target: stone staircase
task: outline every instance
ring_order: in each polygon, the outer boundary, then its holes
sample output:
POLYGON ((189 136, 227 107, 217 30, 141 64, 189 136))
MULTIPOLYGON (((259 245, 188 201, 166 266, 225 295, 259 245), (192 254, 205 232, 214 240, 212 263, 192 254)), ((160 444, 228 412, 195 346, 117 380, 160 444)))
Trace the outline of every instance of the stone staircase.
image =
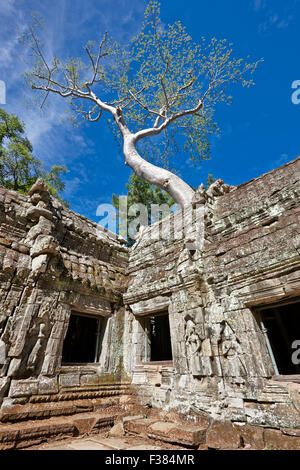
POLYGON ((44 419, 24 421, 14 423, 0 424, 0 450, 4 450, 23 449, 31 446, 35 446, 45 442, 56 440, 60 440, 87 434, 93 431, 99 433, 110 429, 114 424, 115 416, 106 416, 102 412, 94 413, 83 413, 71 416, 63 416, 44 419))
POLYGON ((145 446, 156 445, 163 449, 173 448, 186 449, 196 449, 205 444, 206 436, 206 428, 192 425, 172 422, 161 421, 157 418, 146 418, 142 415, 128 416, 112 415, 110 409, 106 412, 102 411, 63 416, 55 416, 48 418, 6 423, 0 424, 0 450, 24 449, 33 446, 38 446, 44 443, 62 443, 71 438, 100 435, 103 443, 107 439, 108 444, 112 438, 135 437, 138 442, 143 442, 145 446))
POLYGON ((135 407, 135 397, 131 395, 120 395, 122 396, 95 398, 91 399, 65 400, 56 402, 52 401, 44 403, 27 403, 23 405, 15 405, 2 408, 0 414, 0 450, 21 449, 38 445, 44 442, 50 442, 53 440, 63 439, 85 435, 91 433, 104 433, 109 431, 118 420, 132 412, 135 407))
POLYGON ((51 450, 55 449, 66 450, 87 450, 92 449, 105 450, 141 450, 160 449, 164 450, 173 449, 201 450, 214 449, 231 450, 254 449, 300 449, 300 429, 276 429, 252 425, 247 423, 233 423, 229 421, 215 421, 205 416, 197 416, 194 421, 188 420, 183 416, 171 412, 167 413, 157 409, 147 409, 131 403, 132 397, 128 397, 127 404, 111 403, 89 412, 83 412, 59 416, 59 409, 58 405, 52 410, 55 416, 38 416, 35 409, 35 419, 19 415, 19 421, 15 415, 5 422, 0 423, 0 450, 15 450, 29 448, 51 450))

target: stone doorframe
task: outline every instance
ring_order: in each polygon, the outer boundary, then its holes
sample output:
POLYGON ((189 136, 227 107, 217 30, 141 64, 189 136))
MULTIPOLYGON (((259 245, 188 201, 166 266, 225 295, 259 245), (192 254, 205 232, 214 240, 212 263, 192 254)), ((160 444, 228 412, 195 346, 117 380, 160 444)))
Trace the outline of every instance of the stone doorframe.
POLYGON ((170 326, 170 335, 172 350, 173 350, 175 339, 174 334, 175 326, 172 321, 172 315, 170 315, 170 303, 171 297, 166 295, 162 295, 149 299, 140 301, 129 306, 134 316, 133 324, 132 339, 133 371, 132 369, 134 383, 139 383, 147 381, 152 382, 153 374, 155 377, 155 383, 161 383, 161 371, 167 369, 169 373, 173 373, 173 361, 150 361, 150 352, 149 335, 145 328, 146 322, 146 318, 152 315, 162 314, 163 312, 168 313, 170 326))

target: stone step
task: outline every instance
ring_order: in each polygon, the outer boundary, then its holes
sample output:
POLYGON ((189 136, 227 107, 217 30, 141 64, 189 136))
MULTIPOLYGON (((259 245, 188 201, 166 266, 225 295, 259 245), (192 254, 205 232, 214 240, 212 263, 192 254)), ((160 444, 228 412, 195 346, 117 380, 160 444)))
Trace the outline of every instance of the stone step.
POLYGON ((93 412, 91 413, 83 413, 79 415, 54 417, 48 419, 22 422, 7 424, 0 424, 0 450, 20 449, 39 444, 55 438, 59 438, 63 439, 74 436, 96 432, 101 430, 110 429, 114 424, 116 416, 108 415, 93 412))
POLYGON ((136 435, 174 444, 179 444, 183 446, 196 448, 200 445, 205 444, 206 440, 206 432, 207 428, 179 423, 159 421, 158 419, 152 418, 128 417, 123 419, 124 432, 130 435, 136 435))
POLYGON ((150 425, 148 429, 148 437, 154 439, 158 439, 163 441, 173 443, 177 443, 186 446, 197 447, 201 444, 205 444, 206 438, 206 428, 201 428, 193 426, 181 424, 182 423, 158 422, 150 425))
POLYGON ((124 431, 129 434, 134 435, 138 435, 142 437, 147 437, 148 435, 148 427, 158 421, 158 420, 153 418, 133 417, 125 417, 127 418, 123 418, 123 423, 124 431))
POLYGON ((0 412, 0 423, 10 423, 31 420, 51 418, 55 416, 72 415, 80 413, 93 412, 91 411, 98 412, 101 410, 110 408, 112 414, 115 414, 115 409, 120 409, 123 405, 125 403, 127 407, 132 403, 134 403, 134 398, 130 395, 126 395, 119 397, 109 397, 89 399, 71 400, 64 400, 56 402, 52 401, 43 403, 35 403, 17 404, 11 405, 9 402, 7 406, 3 405, 0 412))

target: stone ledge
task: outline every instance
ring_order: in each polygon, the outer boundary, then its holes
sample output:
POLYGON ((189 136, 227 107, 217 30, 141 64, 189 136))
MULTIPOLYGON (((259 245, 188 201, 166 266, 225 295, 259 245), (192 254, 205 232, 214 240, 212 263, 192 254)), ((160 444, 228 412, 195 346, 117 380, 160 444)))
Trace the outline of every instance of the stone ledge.
POLYGON ((154 424, 150 425, 147 431, 147 434, 149 438, 155 439, 167 442, 180 444, 185 446, 192 447, 197 447, 200 445, 205 443, 206 437, 206 428, 201 428, 193 426, 189 426, 177 423, 163 422, 155 422, 154 424))
POLYGON ((113 407, 120 407, 120 397, 106 397, 102 398, 85 399, 69 401, 38 403, 29 403, 22 405, 11 405, 2 409, 0 413, 0 423, 11 423, 22 422, 35 419, 48 419, 52 417, 63 416, 67 416, 89 412, 98 412, 102 409, 110 409, 113 407))
POLYGON ((5 450, 20 449, 39 444, 58 437, 65 438, 72 436, 76 436, 92 432, 99 432, 99 429, 105 429, 113 426, 117 415, 106 416, 101 413, 85 413, 84 415, 69 417, 58 417, 52 418, 42 421, 31 421, 24 423, 19 423, 7 425, 0 425, 0 450, 5 450))
POLYGON ((125 434, 126 433, 135 435, 139 435, 143 437, 147 437, 149 435, 147 434, 149 426, 153 424, 158 421, 158 419, 152 418, 139 418, 141 419, 128 420, 123 421, 125 434))
POLYGON ((208 449, 225 450, 250 449, 259 450, 271 449, 278 450, 300 450, 300 429, 280 429, 269 428, 242 423, 233 423, 229 421, 214 421, 207 431, 206 445, 208 449))

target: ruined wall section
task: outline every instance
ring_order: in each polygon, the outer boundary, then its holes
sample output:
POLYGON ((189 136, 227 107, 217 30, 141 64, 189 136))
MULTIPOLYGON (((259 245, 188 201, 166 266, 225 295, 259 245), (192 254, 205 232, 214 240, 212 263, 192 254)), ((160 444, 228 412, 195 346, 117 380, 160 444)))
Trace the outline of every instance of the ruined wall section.
MULTIPOLYGON (((144 230, 131 250, 128 270, 129 280, 129 286, 123 297, 127 310, 124 351, 126 355, 125 365, 129 371, 136 370, 136 366, 144 359, 144 332, 141 323, 143 316, 164 311, 171 311, 173 304, 179 302, 185 303, 187 294, 186 289, 191 286, 191 303, 198 305, 202 301, 198 294, 194 292, 193 285, 198 283, 199 275, 202 269, 201 246, 203 241, 204 213, 204 208, 200 206, 196 209, 189 208, 185 214, 178 212, 167 217, 160 222, 153 225, 144 230)), ((174 360, 180 374, 186 369, 178 364, 186 364, 186 351, 182 344, 175 341, 176 329, 185 327, 183 322, 175 317, 176 309, 175 313, 169 317, 172 338, 174 337, 173 345, 176 350, 174 360)), ((184 337, 184 330, 182 330, 182 337, 184 337)))
POLYGON ((292 427, 300 425, 299 404, 299 385, 273 381, 274 369, 263 333, 257 322, 254 307, 297 297, 300 293, 299 206, 300 158, 280 168, 235 188, 229 186, 218 180, 206 191, 202 185, 195 195, 193 213, 186 225, 186 232, 176 241, 176 225, 181 214, 176 213, 169 218, 174 221, 175 230, 169 239, 163 237, 153 244, 151 240, 153 226, 144 231, 130 256, 129 265, 130 285, 123 299, 127 307, 126 336, 128 356, 126 366, 132 370, 133 383, 139 384, 140 395, 143 402, 167 408, 177 408, 184 412, 204 412, 215 418, 262 425, 292 427), (173 353, 173 366, 143 364, 145 336, 142 324, 142 316, 168 309, 173 353))
MULTIPOLYGON (((206 233, 207 244, 206 242, 204 255, 207 276, 217 276, 214 282, 222 282, 220 275, 222 274, 228 285, 247 283, 251 275, 251 284, 256 284, 259 279, 255 278, 255 274, 273 272, 269 277, 273 278, 282 271, 296 271, 299 267, 299 210, 300 189, 299 185, 300 171, 300 159, 298 158, 280 168, 238 187, 233 191, 217 199, 211 215, 211 222, 206 233), (226 267, 226 272, 221 274, 222 267, 226 267)), ((285 295, 288 291, 281 291, 281 295, 285 295)))
POLYGON ((122 349, 120 345, 122 337, 122 293, 126 287, 125 270, 128 255, 125 241, 93 222, 67 209, 51 196, 42 180, 38 180, 26 196, 0 188, 0 360, 0 400, 4 400, 3 406, 30 401, 56 400, 56 393, 63 401, 68 393, 85 392, 85 398, 102 396, 99 387, 102 383, 121 383, 122 349), (102 347, 99 364, 84 366, 71 366, 61 367, 62 349, 72 311, 92 315, 103 319, 105 326, 102 339, 102 347))
POLYGON ((217 326, 219 330, 219 359, 222 372, 225 380, 223 389, 225 408, 222 414, 226 417, 231 417, 252 423, 287 426, 299 426, 299 385, 280 382, 272 380, 275 372, 262 329, 259 325, 256 308, 281 301, 288 301, 298 297, 300 293, 300 213, 299 209, 300 195, 300 157, 281 167, 238 187, 229 193, 216 199, 206 231, 203 256, 203 262, 205 266, 206 292, 203 296, 206 300, 206 313, 209 319, 209 327, 217 326))

